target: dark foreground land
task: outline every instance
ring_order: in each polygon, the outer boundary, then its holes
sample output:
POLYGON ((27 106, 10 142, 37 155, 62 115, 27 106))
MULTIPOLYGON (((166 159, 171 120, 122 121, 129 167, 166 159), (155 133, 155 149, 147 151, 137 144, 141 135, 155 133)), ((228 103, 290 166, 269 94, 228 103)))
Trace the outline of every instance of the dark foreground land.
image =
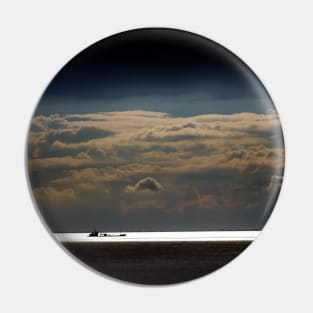
POLYGON ((193 279, 212 272, 221 267, 229 262, 244 250, 251 242, 245 242, 131 242, 101 242, 97 243, 75 242, 71 242, 64 243, 71 253, 88 265, 98 271, 116 278, 131 282, 149 284, 167 284, 181 282, 193 279))

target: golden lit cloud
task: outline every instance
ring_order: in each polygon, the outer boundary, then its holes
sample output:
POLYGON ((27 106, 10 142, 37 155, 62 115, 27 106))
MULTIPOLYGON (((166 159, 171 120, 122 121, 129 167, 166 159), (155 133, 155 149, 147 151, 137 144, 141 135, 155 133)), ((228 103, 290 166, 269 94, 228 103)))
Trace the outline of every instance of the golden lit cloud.
POLYGON ((29 165, 31 176, 39 182, 34 191, 39 203, 46 203, 51 200, 60 207, 68 205, 71 201, 76 204, 87 203, 96 206, 96 201, 104 201, 110 206, 120 210, 148 207, 161 209, 166 211, 177 210, 189 210, 193 208, 212 209, 221 209, 227 207, 259 207, 263 205, 268 191, 281 185, 281 177, 284 165, 284 153, 279 120, 276 113, 270 114, 241 113, 225 115, 211 114, 186 117, 173 117, 163 112, 133 111, 103 113, 38 116, 33 118, 29 140, 29 165))

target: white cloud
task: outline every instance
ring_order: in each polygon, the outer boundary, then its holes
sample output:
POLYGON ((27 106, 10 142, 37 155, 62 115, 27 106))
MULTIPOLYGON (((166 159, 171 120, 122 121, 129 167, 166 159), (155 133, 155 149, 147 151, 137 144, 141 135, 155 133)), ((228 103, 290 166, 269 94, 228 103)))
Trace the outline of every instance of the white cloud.
POLYGON ((128 185, 125 189, 125 191, 129 193, 134 192, 147 192, 145 191, 152 192, 158 192, 162 190, 163 190, 163 186, 155 179, 151 177, 147 177, 138 181, 134 186, 130 185, 128 185))

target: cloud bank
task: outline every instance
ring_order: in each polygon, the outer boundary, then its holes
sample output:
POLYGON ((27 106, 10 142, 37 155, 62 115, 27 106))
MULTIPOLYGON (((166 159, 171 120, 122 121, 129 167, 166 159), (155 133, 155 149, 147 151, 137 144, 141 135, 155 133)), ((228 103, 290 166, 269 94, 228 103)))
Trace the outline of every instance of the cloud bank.
POLYGON ((140 216, 154 216, 169 218, 168 214, 182 220, 191 214, 200 214, 201 218, 207 220, 208 227, 217 220, 230 220, 228 224, 231 229, 232 218, 237 224, 243 223, 246 215, 251 227, 260 227, 266 219, 260 212, 274 203, 268 203, 269 193, 278 193, 284 166, 284 151, 280 123, 276 113, 269 114, 242 113, 225 115, 211 114, 186 117, 174 117, 164 112, 134 111, 38 116, 33 118, 29 136, 29 166, 31 182, 39 207, 48 212, 53 220, 57 220, 68 213, 70 209, 75 211, 78 221, 88 210, 112 222, 112 216, 116 217, 114 224, 131 212, 141 212, 135 223, 141 223, 140 216), (236 221, 240 215, 243 220, 236 221))

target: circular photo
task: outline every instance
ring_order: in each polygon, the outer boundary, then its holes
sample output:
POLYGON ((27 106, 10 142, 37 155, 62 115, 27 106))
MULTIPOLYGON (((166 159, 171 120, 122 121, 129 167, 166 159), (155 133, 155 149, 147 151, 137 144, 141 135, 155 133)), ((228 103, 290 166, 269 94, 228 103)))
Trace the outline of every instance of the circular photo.
POLYGON ((158 285, 182 282, 194 279, 217 270, 235 258, 254 241, 271 215, 281 187, 284 169, 284 145, 281 124, 272 100, 263 85, 247 65, 231 52, 215 42, 193 33, 168 28, 145 28, 120 33, 99 41, 81 52, 66 64, 53 79, 42 95, 31 122, 27 146, 27 165, 33 197, 42 218, 51 233, 71 255, 93 270, 127 282, 158 285))

